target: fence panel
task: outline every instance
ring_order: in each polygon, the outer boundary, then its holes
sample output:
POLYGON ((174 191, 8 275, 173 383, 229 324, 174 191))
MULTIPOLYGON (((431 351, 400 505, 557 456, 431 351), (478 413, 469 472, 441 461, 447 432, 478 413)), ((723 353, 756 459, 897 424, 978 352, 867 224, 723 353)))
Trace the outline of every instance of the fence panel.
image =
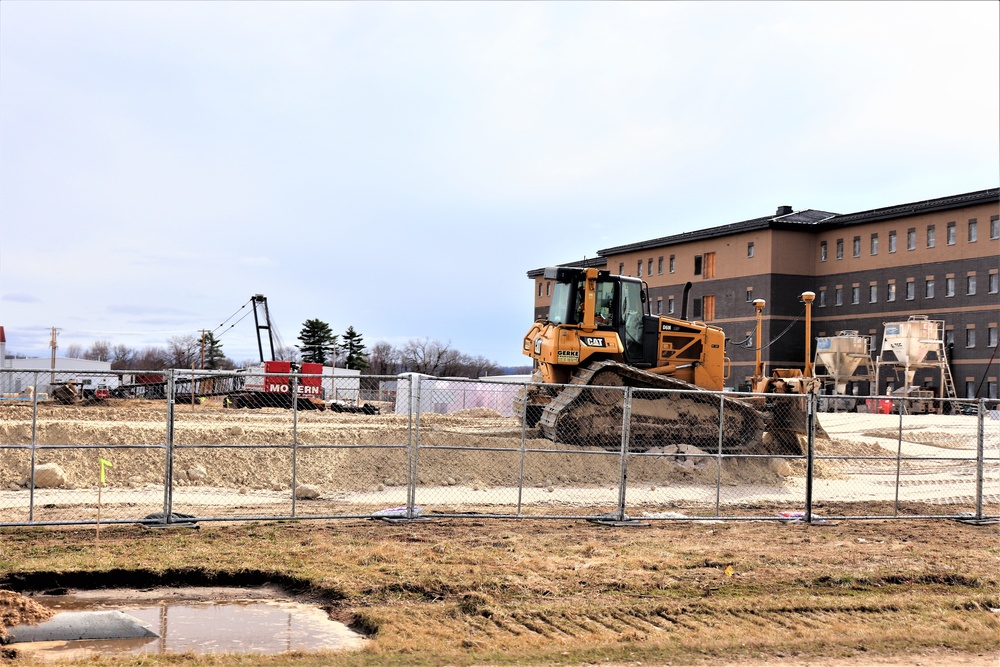
POLYGON ((807 397, 571 385, 556 411, 534 426, 523 425, 515 398, 528 387, 523 383, 433 378, 412 374, 391 377, 323 376, 309 391, 298 392, 307 376, 290 372, 278 378, 247 372, 72 373, 0 370, 0 453, 0 525, 83 523, 141 521, 164 521, 164 511, 201 520, 445 516, 691 519, 788 518, 802 516, 808 505, 821 518, 920 517, 996 517, 1000 508, 1000 412, 986 402, 913 400, 863 396, 850 403, 821 401, 813 439, 804 432, 809 420, 807 397))
POLYGON ((103 521, 108 522, 136 520, 163 510, 166 469, 166 416, 162 402, 149 401, 124 390, 120 375, 106 372, 20 371, 0 371, 0 387, 13 390, 1 392, 0 477, 7 492, 0 501, 0 520, 24 518, 25 509, 31 522, 66 523, 103 521))

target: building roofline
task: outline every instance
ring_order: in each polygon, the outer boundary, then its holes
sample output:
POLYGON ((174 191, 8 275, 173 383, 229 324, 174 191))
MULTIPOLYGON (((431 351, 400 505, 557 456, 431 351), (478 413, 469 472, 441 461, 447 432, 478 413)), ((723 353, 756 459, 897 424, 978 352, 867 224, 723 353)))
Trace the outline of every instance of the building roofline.
POLYGON ((925 213, 948 210, 965 207, 971 204, 987 203, 1000 201, 1000 188, 991 188, 967 193, 903 204, 836 216, 821 223, 820 227, 824 228, 845 226, 867 222, 890 219, 925 213))
POLYGON ((719 226, 682 233, 599 250, 598 255, 606 256, 639 250, 672 245, 698 240, 721 237, 744 232, 770 228, 800 230, 810 227, 820 222, 836 217, 839 214, 811 209, 751 219, 719 226))
POLYGON ((839 214, 811 209, 788 213, 779 208, 778 215, 755 218, 738 222, 598 250, 598 255, 605 257, 635 251, 680 244, 692 241, 729 236, 734 234, 765 229, 775 229, 813 231, 964 207, 973 204, 1000 201, 1000 187, 961 194, 847 214, 839 214))
MULTIPOLYGON (((598 256, 593 258, 575 261, 556 265, 563 267, 579 267, 586 268, 607 266, 607 261, 605 257, 598 256)), ((534 278, 542 275, 547 267, 543 267, 530 270, 526 273, 529 278, 534 278)))

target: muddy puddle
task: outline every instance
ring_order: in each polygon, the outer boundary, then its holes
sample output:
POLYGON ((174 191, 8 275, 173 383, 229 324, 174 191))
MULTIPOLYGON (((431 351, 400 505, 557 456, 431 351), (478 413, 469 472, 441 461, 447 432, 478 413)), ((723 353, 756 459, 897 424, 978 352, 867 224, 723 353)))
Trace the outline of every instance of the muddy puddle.
POLYGON ((226 653, 271 654, 291 651, 352 650, 361 648, 366 640, 363 636, 340 623, 330 620, 326 612, 315 606, 298 602, 277 590, 226 588, 176 588, 172 589, 130 590, 70 591, 66 594, 35 594, 32 599, 58 612, 53 621, 83 612, 94 612, 94 617, 110 611, 121 612, 155 636, 124 639, 53 640, 12 643, 7 647, 21 654, 34 654, 43 659, 77 659, 84 656, 171 653, 221 654, 226 653))

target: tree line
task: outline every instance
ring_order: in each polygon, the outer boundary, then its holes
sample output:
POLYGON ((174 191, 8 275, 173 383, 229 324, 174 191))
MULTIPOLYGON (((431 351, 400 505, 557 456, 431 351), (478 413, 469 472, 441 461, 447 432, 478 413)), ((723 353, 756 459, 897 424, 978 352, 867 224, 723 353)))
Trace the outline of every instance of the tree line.
MULTIPOLYGON (((362 335, 351 326, 341 335, 334 334, 329 324, 318 319, 308 319, 303 325, 298 337, 299 345, 276 347, 274 353, 276 359, 294 362, 311 362, 358 370, 367 375, 394 375, 404 372, 416 372, 434 376, 475 378, 503 374, 510 371, 522 373, 530 372, 530 367, 507 369, 481 355, 473 356, 453 348, 451 343, 427 338, 410 340, 398 347, 384 341, 377 342, 368 349, 362 335)), ((223 353, 223 344, 209 331, 197 335, 184 335, 167 338, 166 345, 135 348, 105 340, 96 341, 86 348, 78 344, 67 345, 63 353, 67 357, 109 362, 113 371, 153 371, 171 368, 190 368, 216 370, 232 370, 257 365, 257 360, 235 361, 223 353)))

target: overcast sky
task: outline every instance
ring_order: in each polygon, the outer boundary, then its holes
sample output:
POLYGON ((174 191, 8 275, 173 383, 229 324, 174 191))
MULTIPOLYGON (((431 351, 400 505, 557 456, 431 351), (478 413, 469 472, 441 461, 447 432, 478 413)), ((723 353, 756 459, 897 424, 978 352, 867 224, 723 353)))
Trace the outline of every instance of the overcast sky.
MULTIPOLYGON (((1000 2, 405 3, 37 2, 6 0, 0 4, 0 324, 6 327, 8 352, 47 356, 50 327, 59 327, 59 349, 103 339, 139 348, 216 327, 257 293, 267 296, 273 320, 285 343, 294 344, 305 319, 321 319, 339 333, 352 325, 368 344, 431 338, 509 366, 527 363, 519 345, 532 320, 530 269, 594 256, 602 248, 772 214, 779 205, 847 213, 1000 186, 1000 2)), ((237 362, 257 356, 252 316, 222 334, 223 351, 237 362)))

